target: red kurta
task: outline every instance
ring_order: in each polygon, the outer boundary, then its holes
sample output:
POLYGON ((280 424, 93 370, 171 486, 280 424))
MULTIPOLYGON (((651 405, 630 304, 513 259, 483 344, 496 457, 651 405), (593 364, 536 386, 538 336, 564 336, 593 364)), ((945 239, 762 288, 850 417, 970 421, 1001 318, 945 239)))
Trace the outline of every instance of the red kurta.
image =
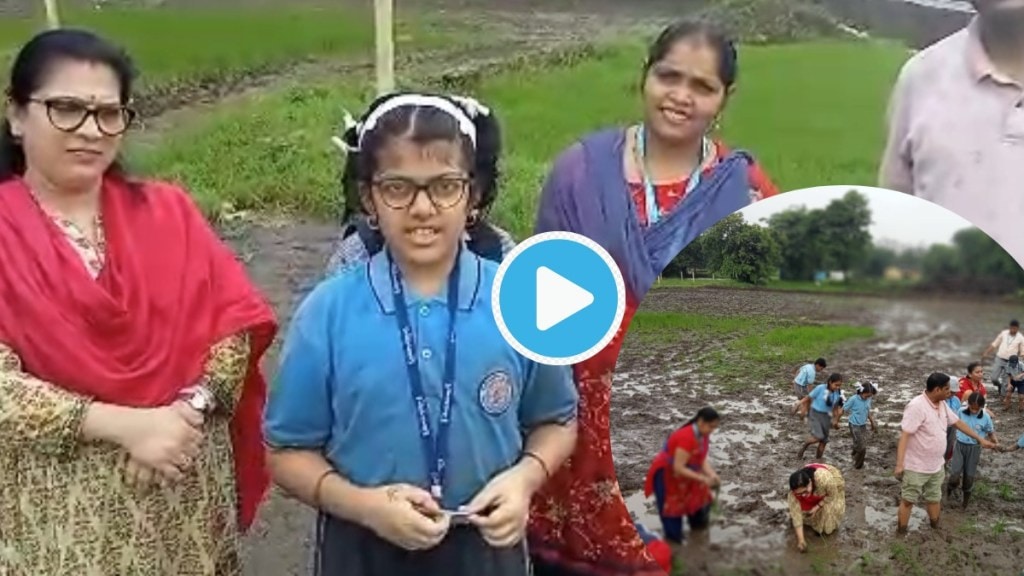
POLYGON ((707 484, 676 474, 673 467, 676 450, 682 450, 689 455, 687 467, 695 471, 701 470, 706 460, 709 450, 709 437, 700 437, 695 424, 682 426, 669 437, 665 449, 655 456, 645 480, 645 495, 650 496, 654 491, 654 480, 657 473, 664 470, 665 491, 662 515, 667 518, 675 518, 695 514, 713 501, 712 494, 707 484))

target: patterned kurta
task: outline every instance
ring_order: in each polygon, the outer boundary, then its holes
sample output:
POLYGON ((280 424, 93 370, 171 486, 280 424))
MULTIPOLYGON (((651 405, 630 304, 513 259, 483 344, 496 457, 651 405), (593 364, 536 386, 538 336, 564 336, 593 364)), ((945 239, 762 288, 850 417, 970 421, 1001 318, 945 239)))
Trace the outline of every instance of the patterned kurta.
POLYGON ((831 534, 837 530, 845 514, 845 482, 839 470, 833 466, 825 464, 823 469, 816 470, 814 474, 813 487, 813 494, 817 496, 825 496, 820 509, 812 516, 806 518, 796 497, 791 492, 788 497, 788 508, 794 527, 808 526, 820 534, 831 534))
MULTIPOLYGON (((209 386, 217 399, 219 413, 207 418, 202 451, 182 481, 167 487, 137 488, 126 482, 127 451, 105 442, 84 442, 80 434, 89 399, 60 388, 58 383, 43 382, 24 371, 17 351, 0 343, 0 471, 0 576, 233 576, 241 574, 234 467, 228 417, 241 394, 241 384, 248 366, 249 340, 241 334, 214 345, 205 369, 209 386)), ((103 267, 105 248, 100 220, 96 220, 97 237, 93 242, 70 221, 54 218, 94 278, 103 267)))

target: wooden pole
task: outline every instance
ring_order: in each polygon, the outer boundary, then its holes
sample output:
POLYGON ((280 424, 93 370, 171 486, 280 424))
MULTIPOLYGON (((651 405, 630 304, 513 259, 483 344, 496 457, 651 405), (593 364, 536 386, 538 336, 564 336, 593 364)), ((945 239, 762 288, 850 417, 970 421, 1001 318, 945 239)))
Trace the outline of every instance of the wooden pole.
POLYGON ((46 13, 47 25, 49 29, 55 29, 60 27, 60 23, 59 12, 57 4, 57 0, 44 0, 45 11, 46 13))
POLYGON ((395 86, 394 57, 394 0, 375 0, 376 75, 378 95, 393 91, 395 86))

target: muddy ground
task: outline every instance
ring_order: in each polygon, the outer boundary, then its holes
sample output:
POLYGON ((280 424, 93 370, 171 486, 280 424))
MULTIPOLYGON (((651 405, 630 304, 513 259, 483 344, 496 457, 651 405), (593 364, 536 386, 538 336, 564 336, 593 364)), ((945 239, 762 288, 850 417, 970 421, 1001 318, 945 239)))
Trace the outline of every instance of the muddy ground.
MULTIPOLYGON (((779 365, 774 378, 750 382, 747 391, 726 394, 708 375, 708 357, 730 341, 682 335, 657 347, 627 337, 612 394, 612 436, 619 480, 631 508, 648 527, 658 528, 652 502, 645 502, 640 489, 649 463, 670 432, 704 405, 711 404, 724 414, 722 427, 712 438, 712 460, 724 481, 711 530, 690 539, 678 552, 687 574, 840 574, 1019 575, 1024 567, 1024 494, 1019 484, 1024 467, 1022 453, 984 453, 978 474, 982 483, 968 512, 946 506, 939 531, 929 528, 923 510, 915 510, 909 535, 901 538, 894 534, 899 487, 892 475, 899 422, 905 403, 922 390, 925 377, 934 370, 961 376, 1010 318, 1020 314, 1019 305, 978 301, 930 299, 898 300, 881 298, 720 289, 671 288, 652 291, 642 309, 733 316, 763 316, 809 323, 838 323, 874 326, 876 336, 828 353, 829 369, 845 374, 848 385, 857 380, 871 380, 881 384, 874 408, 879 431, 871 436, 866 464, 862 470, 852 469, 851 442, 845 420, 826 451, 825 461, 841 468, 847 483, 847 516, 838 534, 829 538, 809 537, 810 553, 798 554, 786 510, 787 477, 814 456, 812 449, 804 461, 795 456, 800 442, 807 434, 806 425, 787 413, 793 399, 790 383, 795 366, 779 365)), ((993 412, 999 437, 1008 443, 1024 433, 1024 416, 996 407, 993 412)), ((807 358, 818 357, 818 351, 807 350, 807 358)))

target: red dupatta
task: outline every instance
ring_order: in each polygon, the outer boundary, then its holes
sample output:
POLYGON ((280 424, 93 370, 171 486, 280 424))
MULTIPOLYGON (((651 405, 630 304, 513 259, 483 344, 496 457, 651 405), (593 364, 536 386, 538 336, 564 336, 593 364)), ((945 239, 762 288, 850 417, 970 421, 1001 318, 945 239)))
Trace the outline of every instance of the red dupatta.
POLYGON ((239 524, 247 530, 269 485, 260 423, 267 390, 258 363, 276 334, 277 325, 271 308, 248 279, 243 266, 213 232, 186 192, 163 182, 131 185, 116 179, 104 180, 101 199, 107 245, 106 263, 95 281, 57 227, 38 205, 28 187, 18 178, 0 184, 0 338, 19 355, 27 372, 64 389, 108 403, 134 407, 158 407, 172 402, 182 390, 200 379, 212 345, 230 336, 248 331, 251 344, 249 367, 231 425, 239 503, 239 524))
MULTIPOLYGON (((814 486, 814 480, 812 479, 810 490, 802 494, 794 494, 803 511, 810 511, 822 501, 825 499, 825 495, 817 495, 813 494, 814 486)), ((818 464, 811 464, 805 467, 810 468, 816 471, 819 470, 827 470, 826 466, 818 464)))

